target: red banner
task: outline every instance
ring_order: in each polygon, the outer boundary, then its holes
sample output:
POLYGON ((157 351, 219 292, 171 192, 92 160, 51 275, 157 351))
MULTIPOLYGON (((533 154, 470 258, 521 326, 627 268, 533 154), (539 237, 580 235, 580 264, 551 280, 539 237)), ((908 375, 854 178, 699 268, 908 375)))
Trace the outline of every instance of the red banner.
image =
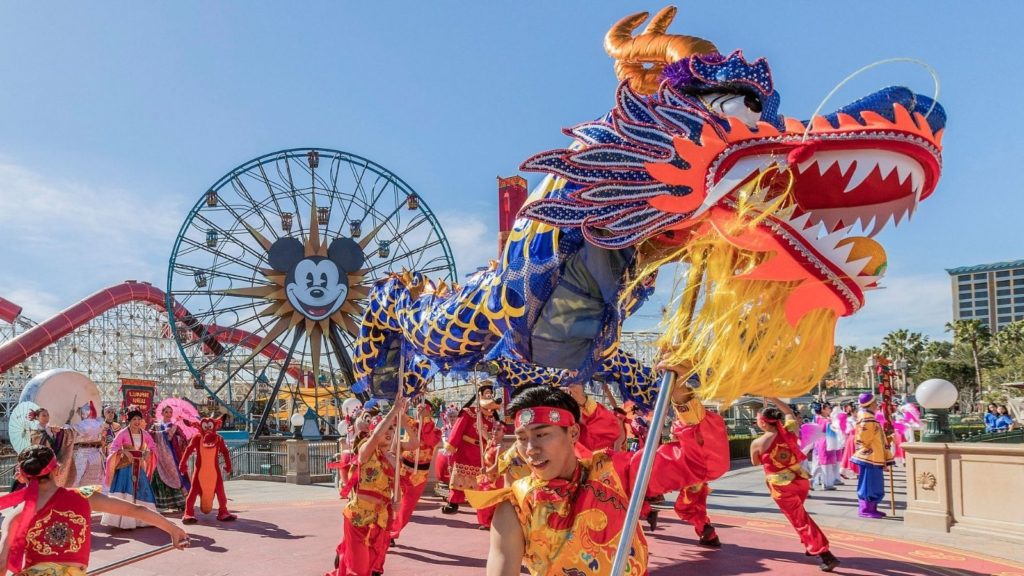
POLYGON ((126 408, 132 405, 138 406, 143 412, 148 422, 151 418, 152 410, 154 406, 154 397, 157 381, 139 379, 121 378, 121 388, 123 400, 123 406, 126 408))

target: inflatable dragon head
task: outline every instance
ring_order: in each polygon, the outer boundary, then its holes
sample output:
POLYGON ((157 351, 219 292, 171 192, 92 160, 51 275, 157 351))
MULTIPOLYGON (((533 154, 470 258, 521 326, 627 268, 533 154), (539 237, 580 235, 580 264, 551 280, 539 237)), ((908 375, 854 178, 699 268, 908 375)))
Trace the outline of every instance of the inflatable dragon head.
POLYGON ((545 172, 557 182, 523 208, 522 216, 551 226, 579 228, 590 243, 611 250, 634 248, 638 255, 637 282, 667 263, 689 263, 689 279, 661 343, 671 360, 689 363, 711 383, 705 394, 729 400, 746 391, 782 395, 805 391, 823 375, 830 355, 837 317, 853 314, 865 304, 865 291, 875 287, 886 266, 885 250, 872 238, 892 220, 897 225, 935 190, 941 171, 941 138, 946 119, 942 107, 932 99, 901 87, 888 87, 829 113, 803 121, 779 115, 780 97, 766 59, 748 60, 739 50, 725 55, 704 39, 664 33, 676 12, 671 6, 659 12, 641 35, 632 33, 649 16, 645 13, 628 16, 612 27, 604 42, 621 80, 614 109, 604 117, 566 130, 575 142, 567 148, 543 152, 525 162, 522 169, 545 172))

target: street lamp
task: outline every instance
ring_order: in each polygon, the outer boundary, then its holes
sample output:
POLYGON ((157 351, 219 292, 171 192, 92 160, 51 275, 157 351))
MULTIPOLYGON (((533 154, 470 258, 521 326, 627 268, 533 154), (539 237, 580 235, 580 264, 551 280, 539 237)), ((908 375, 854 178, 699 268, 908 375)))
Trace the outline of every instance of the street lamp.
POLYGON ((922 439, 925 442, 952 442, 953 438, 948 423, 948 409, 957 401, 958 393, 955 386, 946 380, 938 379, 929 379, 919 385, 914 392, 917 400, 926 410, 925 416, 926 426, 922 439))
POLYGON ((293 428, 293 439, 298 440, 302 440, 302 428, 304 424, 305 420, 304 416, 296 411, 292 414, 290 418, 290 422, 293 428))

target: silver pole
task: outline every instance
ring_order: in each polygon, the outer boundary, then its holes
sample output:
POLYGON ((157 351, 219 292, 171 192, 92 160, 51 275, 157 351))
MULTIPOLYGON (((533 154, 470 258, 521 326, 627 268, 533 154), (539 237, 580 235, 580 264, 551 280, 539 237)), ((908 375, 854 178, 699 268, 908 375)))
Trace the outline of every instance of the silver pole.
POLYGON ((636 481, 631 495, 626 517, 620 536, 612 569, 611 575, 623 574, 626 562, 630 549, 649 481, 655 453, 661 441, 663 425, 670 401, 675 378, 674 372, 667 370, 662 377, 649 433, 644 449, 636 481))

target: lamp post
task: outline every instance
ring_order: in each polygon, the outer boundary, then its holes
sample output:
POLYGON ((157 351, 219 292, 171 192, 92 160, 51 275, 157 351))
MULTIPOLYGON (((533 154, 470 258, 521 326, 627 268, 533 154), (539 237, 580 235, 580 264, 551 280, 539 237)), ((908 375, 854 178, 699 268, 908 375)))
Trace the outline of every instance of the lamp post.
POLYGON ((925 409, 925 430, 921 440, 925 442, 953 442, 953 437, 948 424, 948 409, 957 401, 958 393, 955 386, 946 380, 938 379, 929 379, 919 385, 914 392, 917 400, 925 409))
POLYGON ((305 417, 301 414, 296 411, 292 414, 290 418, 290 422, 293 428, 293 439, 298 440, 302 440, 302 428, 305 421, 305 417))

